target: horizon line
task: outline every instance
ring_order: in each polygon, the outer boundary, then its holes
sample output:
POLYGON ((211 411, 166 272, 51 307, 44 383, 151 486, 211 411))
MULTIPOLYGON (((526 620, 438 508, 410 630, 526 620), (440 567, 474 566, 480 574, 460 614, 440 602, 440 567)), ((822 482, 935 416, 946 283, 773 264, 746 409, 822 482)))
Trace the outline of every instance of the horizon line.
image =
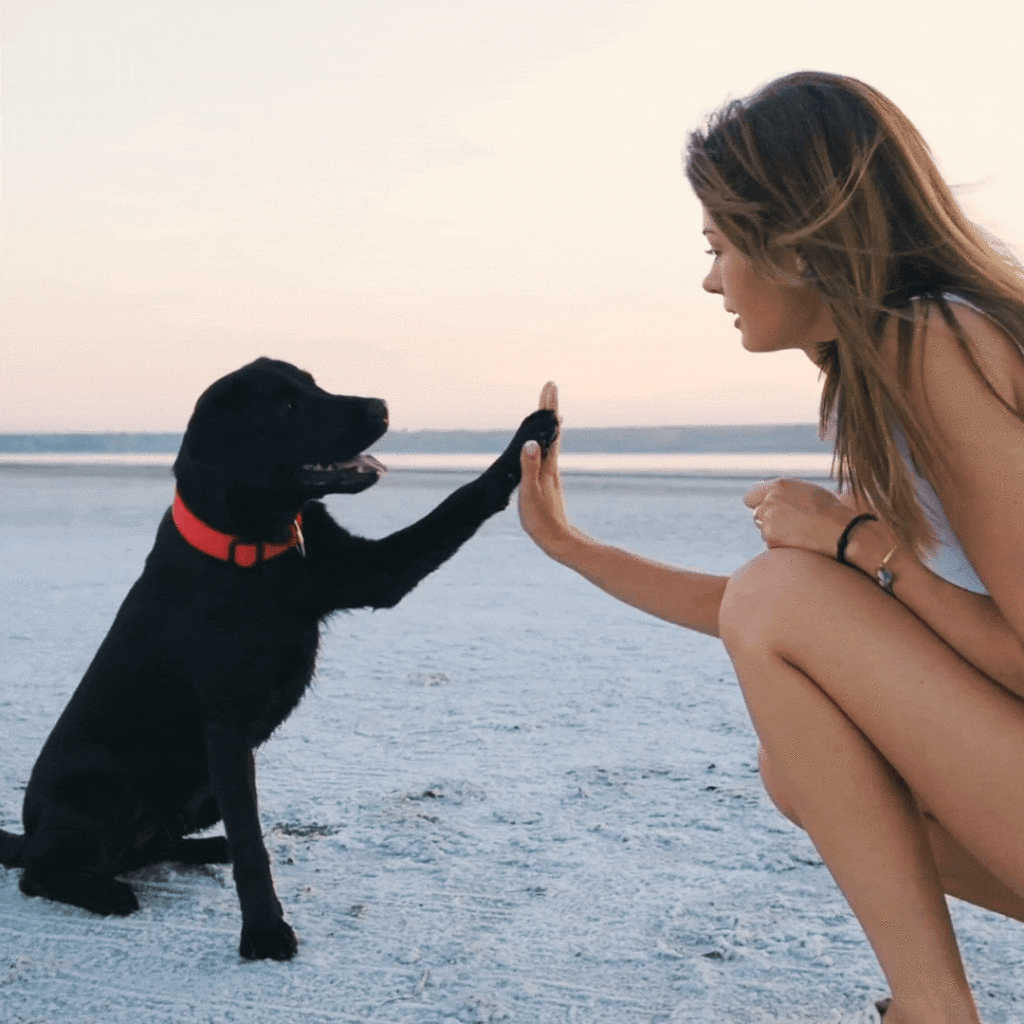
MULTIPOLYGON (((719 428, 724 429, 766 427, 813 427, 817 429, 819 425, 817 421, 804 420, 766 421, 743 422, 603 425, 567 426, 565 430, 661 430, 703 428, 719 428)), ((33 429, 29 430, 0 430, 0 438, 19 437, 65 437, 106 435, 127 436, 182 435, 185 429, 168 430, 156 429, 124 430, 116 429, 83 429, 70 430, 33 429)), ((499 426, 495 427, 399 427, 389 428, 387 434, 414 433, 496 433, 514 430, 516 426, 499 426)))

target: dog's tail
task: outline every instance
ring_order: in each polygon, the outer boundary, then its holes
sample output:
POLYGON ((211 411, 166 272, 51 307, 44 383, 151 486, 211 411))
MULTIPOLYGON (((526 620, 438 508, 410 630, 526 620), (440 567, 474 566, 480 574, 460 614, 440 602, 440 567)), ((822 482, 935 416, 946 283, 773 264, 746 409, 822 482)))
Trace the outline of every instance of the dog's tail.
POLYGON ((12 834, 0 829, 0 865, 10 868, 24 867, 24 850, 26 837, 12 834))

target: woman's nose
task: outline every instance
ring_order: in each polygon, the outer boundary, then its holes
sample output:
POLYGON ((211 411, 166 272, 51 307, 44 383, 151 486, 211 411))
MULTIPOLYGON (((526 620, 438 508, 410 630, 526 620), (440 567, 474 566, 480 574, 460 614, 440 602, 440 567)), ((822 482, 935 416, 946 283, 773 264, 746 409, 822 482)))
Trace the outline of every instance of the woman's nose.
POLYGON ((710 293, 717 294, 721 294, 721 288, 716 274, 713 269, 707 275, 702 282, 702 286, 704 290, 710 293))

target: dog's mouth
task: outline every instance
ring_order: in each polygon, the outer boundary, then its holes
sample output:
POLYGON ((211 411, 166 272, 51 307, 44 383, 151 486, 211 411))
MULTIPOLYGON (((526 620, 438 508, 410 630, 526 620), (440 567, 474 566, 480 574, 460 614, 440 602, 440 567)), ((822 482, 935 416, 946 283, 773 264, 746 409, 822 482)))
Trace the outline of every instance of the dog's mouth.
POLYGON ((356 492, 371 486, 387 471, 387 467, 371 455, 364 453, 351 459, 328 464, 307 464, 302 466, 298 475, 303 484, 317 488, 327 488, 333 492, 356 492))

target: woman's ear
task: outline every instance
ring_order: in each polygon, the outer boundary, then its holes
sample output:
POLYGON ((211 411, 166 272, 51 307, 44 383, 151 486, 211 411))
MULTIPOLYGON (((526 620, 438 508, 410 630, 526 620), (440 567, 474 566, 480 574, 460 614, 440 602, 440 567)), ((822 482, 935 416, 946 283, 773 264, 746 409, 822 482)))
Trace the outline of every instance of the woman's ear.
POLYGON ((794 276, 803 284, 812 287, 817 285, 819 280, 813 269, 798 249, 795 248, 791 250, 791 256, 788 262, 793 271, 794 276))
POLYGON ((781 270, 784 278, 791 284, 801 284, 808 283, 813 274, 799 249, 794 245, 778 245, 771 253, 772 261, 776 269, 775 273, 781 270))

